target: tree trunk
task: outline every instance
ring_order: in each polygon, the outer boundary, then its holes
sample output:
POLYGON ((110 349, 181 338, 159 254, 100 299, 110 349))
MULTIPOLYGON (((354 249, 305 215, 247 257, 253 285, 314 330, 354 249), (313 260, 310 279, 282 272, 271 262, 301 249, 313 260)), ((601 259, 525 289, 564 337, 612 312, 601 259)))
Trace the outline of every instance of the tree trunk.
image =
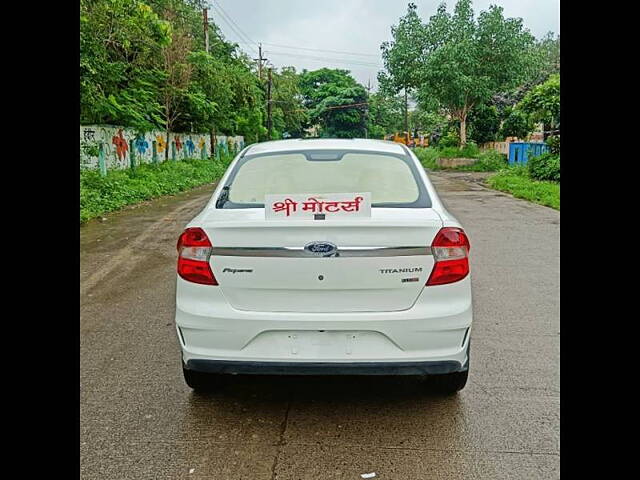
POLYGON ((167 123, 166 128, 166 137, 165 156, 165 161, 167 161, 169 157, 170 139, 170 133, 169 126, 167 123))
POLYGON ((407 144, 408 142, 408 130, 409 132, 408 123, 408 98, 407 89, 405 86, 404 91, 404 104, 405 108, 404 115, 404 130, 406 138, 407 144))
POLYGON ((215 159, 216 157, 216 129, 215 124, 214 126, 209 134, 209 137, 211 141, 211 157, 209 158, 215 159))
POLYGON ((464 111, 460 118, 460 148, 464 148, 464 145, 465 147, 467 141, 466 136, 466 121, 467 115, 464 111))

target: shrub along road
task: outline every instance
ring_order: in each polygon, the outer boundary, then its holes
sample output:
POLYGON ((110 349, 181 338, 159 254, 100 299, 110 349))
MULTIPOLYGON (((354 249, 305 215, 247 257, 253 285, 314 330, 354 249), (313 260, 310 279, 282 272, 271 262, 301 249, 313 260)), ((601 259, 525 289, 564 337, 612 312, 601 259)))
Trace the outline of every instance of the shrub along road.
POLYGON ((84 480, 103 478, 133 479, 142 478, 239 479, 360 478, 359 474, 373 472, 381 479, 421 478, 510 479, 559 477, 559 212, 484 188, 474 180, 483 175, 457 172, 437 172, 429 174, 448 208, 463 222, 470 236, 475 316, 470 381, 457 397, 440 397, 429 393, 414 378, 285 378, 259 377, 235 379, 225 391, 211 396, 194 395, 183 381, 173 319, 175 278, 175 241, 186 223, 201 209, 212 191, 211 185, 109 215, 104 223, 92 221, 81 227, 81 476, 84 480))

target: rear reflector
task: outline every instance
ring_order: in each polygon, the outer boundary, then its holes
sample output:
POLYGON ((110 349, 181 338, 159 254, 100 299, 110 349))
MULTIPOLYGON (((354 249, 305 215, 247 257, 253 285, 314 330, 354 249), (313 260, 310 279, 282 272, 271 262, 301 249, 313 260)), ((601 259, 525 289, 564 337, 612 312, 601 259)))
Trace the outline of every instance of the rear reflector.
POLYGON ((190 282, 207 285, 218 285, 209 263, 212 250, 212 245, 206 234, 201 228, 196 227, 186 229, 179 238, 177 243, 178 259, 177 271, 179 276, 185 280, 190 282))
POLYGON ((452 283, 461 280, 467 276, 469 272, 468 254, 470 247, 468 238, 462 229, 453 227, 445 227, 440 230, 436 236, 432 244, 432 250, 435 262, 434 267, 428 280, 426 286, 440 285, 452 283))

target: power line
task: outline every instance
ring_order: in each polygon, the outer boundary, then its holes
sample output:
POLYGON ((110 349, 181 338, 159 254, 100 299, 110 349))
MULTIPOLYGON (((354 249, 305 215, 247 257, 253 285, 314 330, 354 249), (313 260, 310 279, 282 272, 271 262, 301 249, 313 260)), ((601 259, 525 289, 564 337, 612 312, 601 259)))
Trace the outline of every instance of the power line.
POLYGON ((384 65, 376 63, 360 61, 356 60, 342 59, 329 57, 323 57, 292 53, 288 52, 276 52, 269 50, 268 52, 270 55, 285 56, 311 60, 315 60, 325 62, 333 62, 345 64, 349 65, 364 66, 382 68, 384 65))
POLYGON ((253 41, 242 29, 233 19, 222 7, 219 2, 213 4, 214 8, 217 8, 221 14, 233 24, 244 38, 245 39, 253 45, 257 45, 257 42, 253 41))
POLYGON ((264 42, 263 44, 277 47, 293 49, 310 51, 319 52, 336 53, 341 54, 359 56, 363 56, 380 57, 380 54, 373 54, 361 53, 342 51, 323 49, 310 48, 293 46, 275 44, 264 42))
POLYGON ((240 43, 247 44, 252 52, 258 56, 258 53, 252 46, 254 43, 246 41, 250 38, 248 37, 245 38, 232 24, 221 11, 217 9, 215 4, 213 4, 214 10, 218 13, 220 18, 225 21, 225 22, 229 27, 241 41, 240 43))

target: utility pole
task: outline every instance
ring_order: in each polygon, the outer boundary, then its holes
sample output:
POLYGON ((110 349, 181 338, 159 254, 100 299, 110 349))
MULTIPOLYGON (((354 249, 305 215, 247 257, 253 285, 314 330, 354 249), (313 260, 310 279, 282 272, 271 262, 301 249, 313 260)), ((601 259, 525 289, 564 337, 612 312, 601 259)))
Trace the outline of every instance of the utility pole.
POLYGON ((262 53, 262 45, 263 44, 259 43, 259 58, 254 58, 254 61, 257 61, 258 63, 259 79, 262 80, 262 70, 263 62, 268 60, 267 58, 263 58, 262 53))
POLYGON ((271 140, 272 128, 272 102, 271 98, 272 84, 272 68, 269 68, 268 71, 267 97, 267 119, 268 139, 271 140))
POLYGON ((204 30, 205 46, 205 50, 208 54, 209 52, 209 34, 208 13, 208 9, 204 7, 203 12, 203 22, 204 30))
POLYGON ((404 119, 404 123, 405 137, 408 144, 409 141, 409 137, 408 116, 408 98, 407 89, 405 86, 404 91, 404 100, 405 106, 404 119))
POLYGON ((365 117, 365 138, 368 138, 368 126, 370 98, 370 93, 371 87, 370 78, 368 79, 367 90, 367 101, 365 117))

